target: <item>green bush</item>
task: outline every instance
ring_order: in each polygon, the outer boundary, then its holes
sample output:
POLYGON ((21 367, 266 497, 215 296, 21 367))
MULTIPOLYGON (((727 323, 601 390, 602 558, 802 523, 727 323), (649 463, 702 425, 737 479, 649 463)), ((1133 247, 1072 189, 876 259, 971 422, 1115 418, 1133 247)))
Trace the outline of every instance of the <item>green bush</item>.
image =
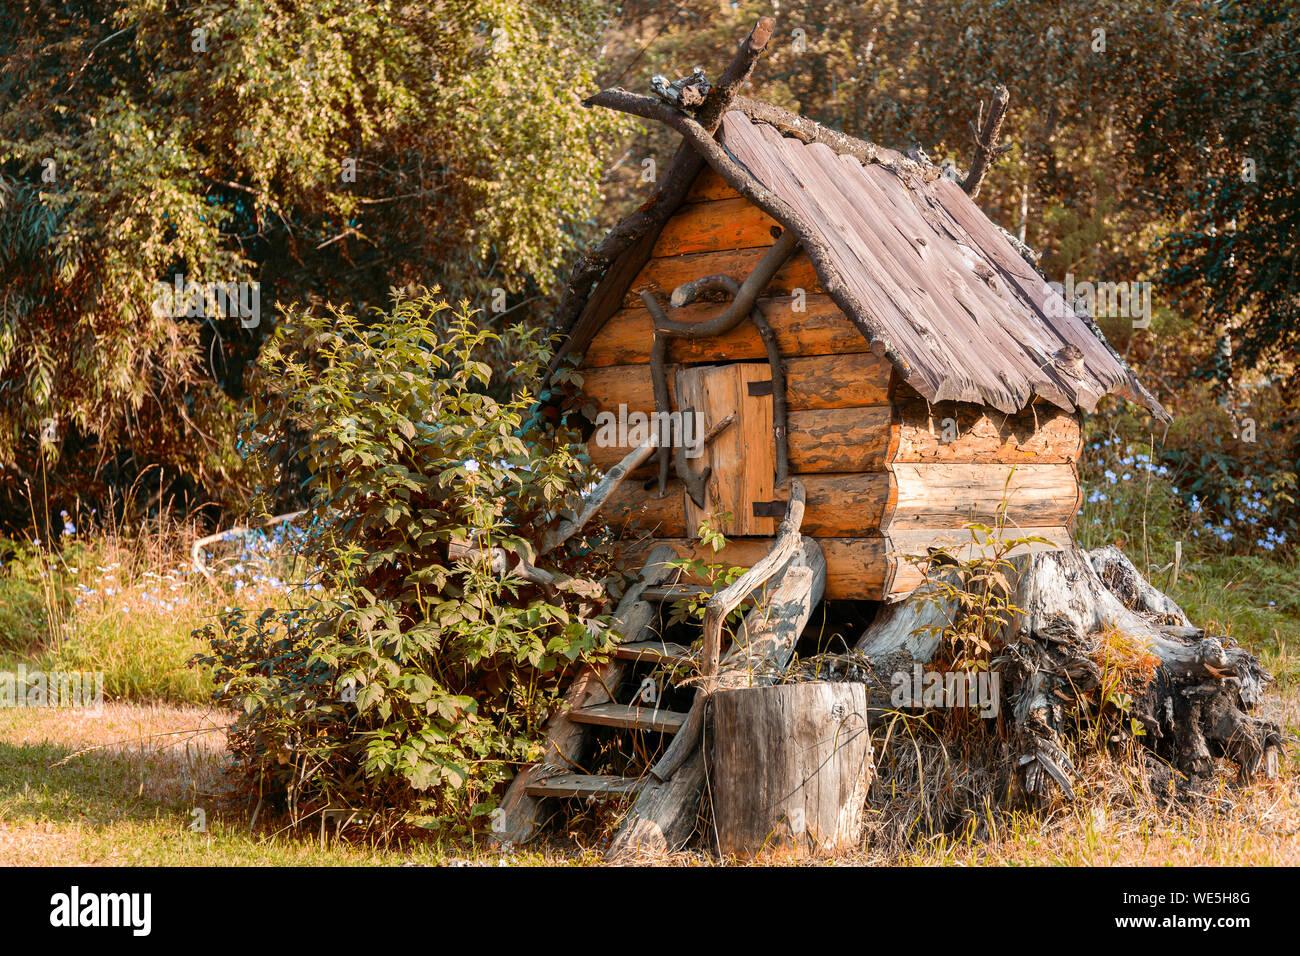
POLYGON ((609 561, 581 542, 547 558, 559 584, 548 589, 448 552, 454 542, 471 542, 471 555, 493 548, 532 562, 535 535, 574 498, 591 473, 573 453, 574 432, 525 425, 549 350, 521 328, 508 332, 532 359, 511 372, 509 398, 491 397, 492 371, 481 355, 500 346, 500 336, 476 326, 471 317, 428 295, 396 299, 391 312, 368 324, 342 312, 292 314, 261 360, 267 396, 250 431, 249 452, 268 475, 306 474, 302 490, 311 505, 306 556, 321 569, 311 601, 289 611, 268 610, 255 619, 236 611, 205 632, 213 653, 198 660, 212 667, 218 698, 242 709, 231 742, 250 788, 279 799, 298 820, 324 808, 365 809, 374 835, 392 835, 405 823, 447 828, 485 818, 494 794, 520 764, 539 757, 539 733, 566 676, 584 656, 609 649, 585 575, 604 574, 609 561), (305 443, 282 440, 289 433, 307 437, 305 443))

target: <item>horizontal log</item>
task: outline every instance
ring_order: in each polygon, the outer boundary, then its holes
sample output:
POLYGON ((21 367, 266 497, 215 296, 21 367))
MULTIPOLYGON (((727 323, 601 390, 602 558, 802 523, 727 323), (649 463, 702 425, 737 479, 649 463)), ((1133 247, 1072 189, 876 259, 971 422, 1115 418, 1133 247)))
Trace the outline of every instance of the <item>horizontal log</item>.
POLYGON ((884 530, 891 534, 916 528, 959 528, 967 522, 975 521, 991 525, 996 521, 998 509, 1006 501, 1008 523, 1021 526, 1067 526, 1076 513, 1080 499, 1080 486, 1073 466, 1068 464, 1039 464, 1019 465, 948 463, 896 463, 890 466, 897 486, 897 500, 894 510, 886 516, 884 530))
MULTIPOLYGON (((924 571, 920 566, 906 560, 906 556, 926 556, 931 548, 944 548, 961 562, 980 556, 991 556, 988 550, 976 546, 969 531, 964 529, 921 528, 908 530, 891 530, 886 539, 891 575, 887 585, 887 599, 892 600, 902 599, 916 589, 924 580, 924 571)), ((1008 554, 1015 555, 1072 547, 1072 539, 1064 526, 1032 527, 1016 527, 1006 526, 1001 537, 1005 540, 1032 537, 1045 538, 1050 544, 1033 543, 1015 546, 1008 554)))
MULTIPOLYGON (((861 332, 840 310, 829 296, 814 294, 799 299, 791 296, 766 297, 757 302, 773 331, 780 353, 785 357, 869 352, 868 342, 861 332)), ((590 367, 648 363, 653 342, 653 319, 644 307, 621 309, 610 318, 585 351, 583 366, 590 367)), ((766 352, 756 327, 750 322, 742 321, 736 328, 722 335, 699 339, 677 338, 670 340, 669 361, 677 363, 697 363, 765 359, 766 352)), ((674 310, 672 318, 682 322, 702 322, 716 318, 725 310, 727 302, 703 301, 674 310)))
POLYGON ((770 247, 783 230, 774 219, 742 197, 695 203, 684 206, 667 222, 655 242, 652 257, 659 257, 763 247, 770 247))
MULTIPOLYGON (((868 352, 860 354, 796 357, 785 360, 788 408, 792 411, 814 409, 845 408, 887 404, 891 369, 888 363, 868 352)), ((649 364, 637 364, 584 369, 582 391, 601 409, 617 413, 621 405, 629 411, 651 412, 654 408, 653 391, 649 364)), ((671 374, 669 380, 670 398, 676 408, 671 374)))
MULTIPOLYGON (((890 429, 890 409, 885 405, 858 408, 806 410, 789 413, 789 441, 790 471, 795 474, 817 474, 881 473, 886 470, 885 466, 896 431, 890 429)), ((602 446, 594 434, 587 447, 592 461, 599 468, 607 470, 620 462, 630 447, 616 445, 602 446)), ((643 476, 651 473, 647 467, 636 473, 643 476)))
MULTIPOLYGON (((886 541, 880 537, 843 538, 817 538, 826 560, 827 572, 825 595, 827 599, 842 600, 857 599, 882 600, 886 570, 886 541)), ((730 566, 750 567, 769 552, 773 538, 731 538, 719 553, 695 540, 684 538, 646 538, 629 544, 630 557, 634 558, 656 546, 669 546, 681 557, 730 566)))
MULTIPOLYGON (((887 473, 837 475, 810 474, 799 477, 805 488, 806 500, 802 532, 815 537, 853 537, 879 534, 882 519, 891 501, 890 477, 887 473)), ((666 537, 683 537, 693 535, 699 529, 687 527, 682 484, 674 479, 663 498, 658 497, 657 489, 643 490, 639 483, 625 483, 607 502, 605 513, 614 527, 620 530, 635 528, 666 537)), ((787 500, 789 490, 777 489, 777 500, 787 500)))
POLYGON ((884 471, 896 441, 897 431, 891 427, 892 411, 888 405, 861 407, 802 410, 789 415, 789 447, 791 471, 801 474, 823 473, 830 474, 869 473, 884 471))
MULTIPOLYGON (((640 291, 651 290, 666 302, 674 289, 681 284, 712 274, 725 274, 741 284, 754 269, 772 244, 768 242, 767 247, 680 255, 649 259, 624 296, 623 306, 630 308, 641 305, 640 291)), ((791 295, 798 288, 809 294, 822 292, 819 279, 808 255, 800 250, 779 269, 765 290, 767 295, 791 295)))
POLYGON ((895 461, 906 462, 938 461, 988 463, 1072 463, 1077 461, 1082 450, 1082 429, 1079 415, 1045 404, 1034 404, 1015 415, 1008 415, 991 408, 967 403, 947 402, 931 405, 921 398, 900 398, 895 402, 899 419, 899 440, 895 461))
POLYGON ((684 202, 689 203, 725 199, 737 199, 742 198, 739 193, 726 183, 719 174, 710 167, 706 166, 695 179, 687 193, 684 202))

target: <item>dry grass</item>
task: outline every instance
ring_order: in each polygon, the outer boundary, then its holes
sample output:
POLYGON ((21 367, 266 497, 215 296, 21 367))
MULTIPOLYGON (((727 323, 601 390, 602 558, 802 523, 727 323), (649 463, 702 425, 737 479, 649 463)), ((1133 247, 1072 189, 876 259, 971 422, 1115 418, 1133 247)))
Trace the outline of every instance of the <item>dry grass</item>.
MULTIPOLYGON (((580 843, 553 839, 522 852, 505 853, 430 839, 383 851, 320 837, 319 831, 289 833, 264 824, 249 832, 249 807, 231 802, 221 772, 227 761, 222 732, 231 716, 203 708, 156 705, 106 704, 101 715, 73 710, 0 711, 0 865, 498 865, 600 866, 600 839, 589 834, 580 843), (206 811, 206 832, 191 831, 195 807, 206 811)), ((1195 806, 1160 806, 1125 778, 1120 763, 1086 768, 1078 802, 1044 815, 993 811, 969 815, 965 824, 928 837, 897 840, 897 817, 877 807, 862 850, 830 859, 800 861, 807 865, 1300 865, 1300 786, 1293 757, 1281 779, 1238 788, 1226 777, 1195 806)), ((751 861, 722 861, 696 849, 646 861, 658 865, 705 866, 751 861)), ((1294 729, 1300 719, 1300 697, 1268 698, 1268 715, 1294 729)), ((933 771, 932 786, 976 786, 961 773, 933 771)), ((790 863, 785 857, 755 861, 758 866, 790 863)), ((600 813, 608 827, 616 815, 600 813)))

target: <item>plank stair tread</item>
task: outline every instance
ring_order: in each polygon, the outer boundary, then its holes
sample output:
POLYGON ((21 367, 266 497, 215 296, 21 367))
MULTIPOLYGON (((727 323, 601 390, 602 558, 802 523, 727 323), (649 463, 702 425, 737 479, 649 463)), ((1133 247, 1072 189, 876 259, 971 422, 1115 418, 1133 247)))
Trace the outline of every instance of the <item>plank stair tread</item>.
POLYGON ((525 789, 529 796, 568 798, 634 793, 643 787, 642 781, 636 778, 604 775, 560 774, 530 782, 525 789))
POLYGON ((614 650, 614 656, 620 659, 660 663, 683 663, 692 661, 688 648, 682 645, 654 640, 623 643, 614 650))
POLYGON ((675 733, 685 721, 687 714, 667 710, 610 703, 606 703, 567 711, 569 719, 575 722, 635 730, 675 733))

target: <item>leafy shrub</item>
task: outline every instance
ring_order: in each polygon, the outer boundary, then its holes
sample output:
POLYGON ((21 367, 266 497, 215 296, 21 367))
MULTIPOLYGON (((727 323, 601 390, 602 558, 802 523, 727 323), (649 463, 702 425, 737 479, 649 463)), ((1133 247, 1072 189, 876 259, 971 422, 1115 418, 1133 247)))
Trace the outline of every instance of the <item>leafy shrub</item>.
POLYGON ((523 424, 535 404, 535 384, 550 352, 522 327, 507 333, 531 359, 512 371, 510 398, 491 397, 492 370, 481 357, 501 339, 431 294, 396 298, 391 312, 369 324, 340 311, 292 314, 261 360, 267 396, 250 431, 249 451, 269 476, 302 473, 311 515, 305 556, 321 570, 320 588, 301 606, 252 618, 236 612, 206 630, 218 699, 241 707, 231 744, 250 788, 283 801, 297 819, 329 807, 368 810, 372 836, 392 835, 405 823, 444 828, 489 813, 494 790, 539 753, 539 732, 566 676, 584 656, 609 649, 587 574, 604 574, 609 560, 581 542, 554 557, 557 585, 546 590, 499 566, 534 558, 533 540, 591 476, 572 450, 576 433, 523 424), (302 443, 282 440, 289 433, 307 437, 302 443))

